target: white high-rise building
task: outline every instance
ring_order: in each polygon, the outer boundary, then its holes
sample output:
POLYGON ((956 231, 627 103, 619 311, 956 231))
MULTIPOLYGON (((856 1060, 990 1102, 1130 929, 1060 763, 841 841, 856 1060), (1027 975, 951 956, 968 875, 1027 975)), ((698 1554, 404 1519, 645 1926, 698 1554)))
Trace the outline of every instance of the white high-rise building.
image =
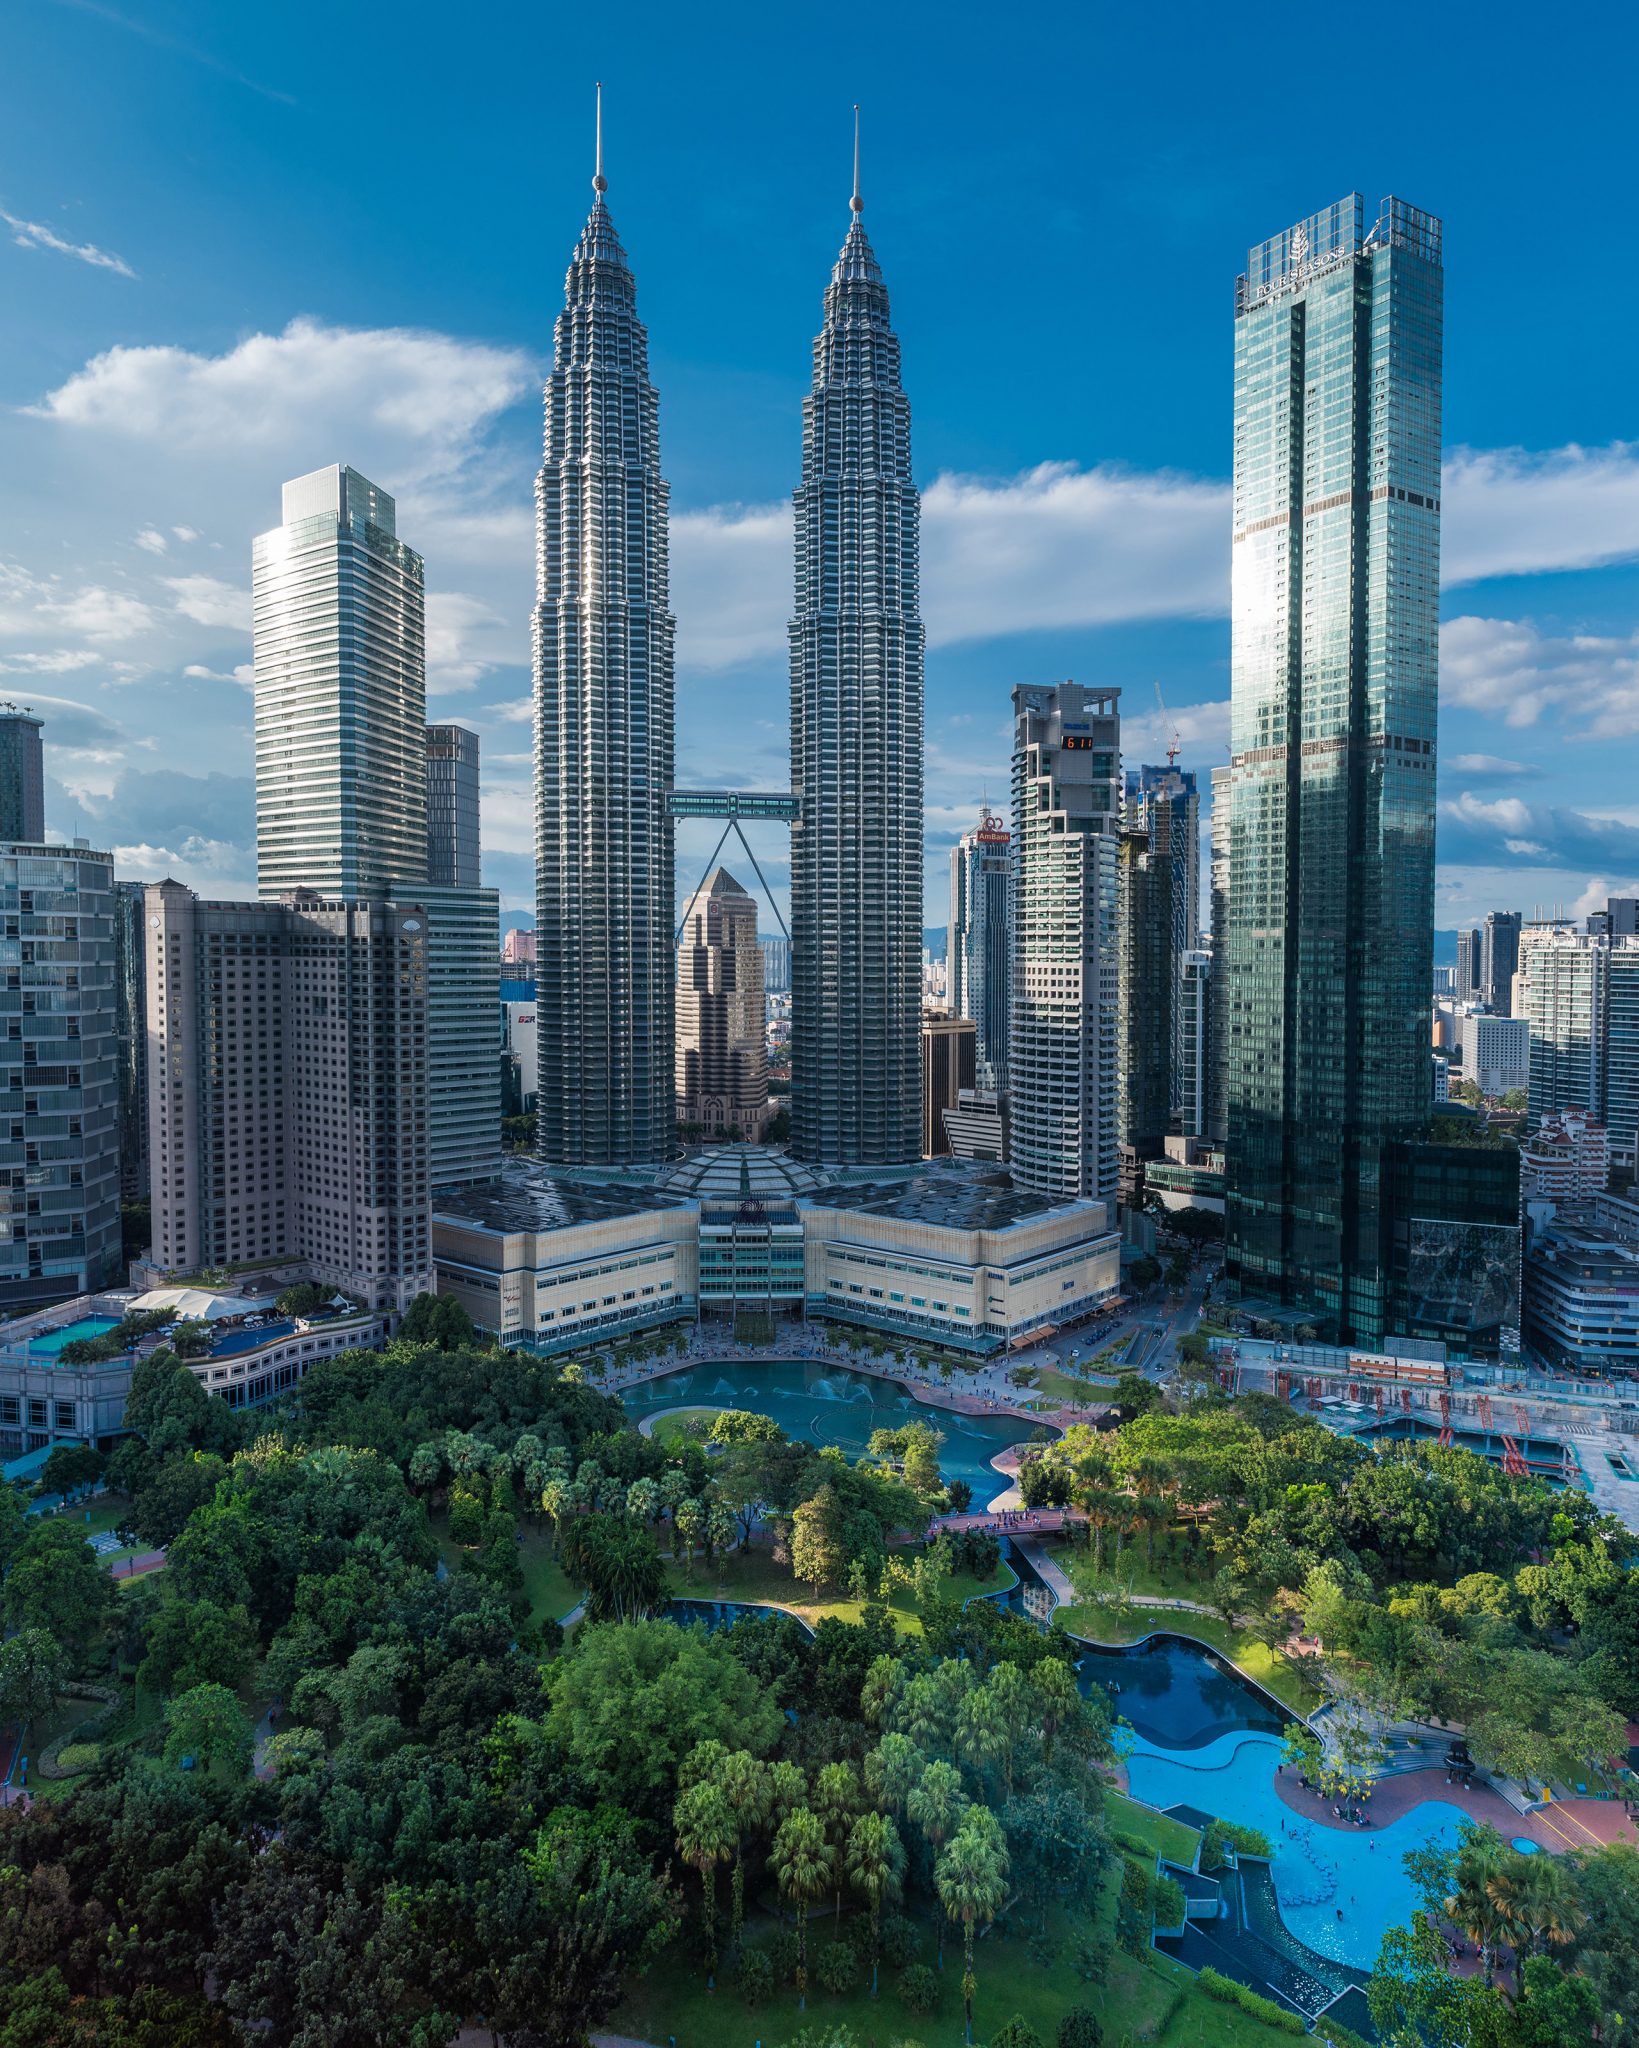
POLYGON ((1010 1050, 1010 1168, 1018 1184, 1040 1193, 1114 1200, 1118 1182, 1118 835, 1122 806, 1118 691, 1067 683, 1014 689, 1015 733, 1012 778, 1015 863, 1010 1050))
POLYGON ((1476 1084, 1486 1097, 1496 1097, 1529 1087, 1530 1035, 1527 1019, 1467 1011, 1458 1018, 1463 1078, 1476 1084))
POLYGON ((332 465, 284 484, 281 525, 255 539, 253 589, 258 892, 267 900, 304 888, 333 899, 358 900, 427 872, 424 607, 423 559, 397 538, 394 499, 351 467, 332 465))

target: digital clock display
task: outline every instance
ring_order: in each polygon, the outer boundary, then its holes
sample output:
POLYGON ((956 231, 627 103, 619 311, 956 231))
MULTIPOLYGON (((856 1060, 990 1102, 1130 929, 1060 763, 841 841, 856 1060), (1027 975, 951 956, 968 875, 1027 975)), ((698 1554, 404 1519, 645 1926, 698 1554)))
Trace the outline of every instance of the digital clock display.
POLYGON ((1062 737, 1062 745, 1065 750, 1092 750, 1098 743, 1091 735, 1066 733, 1062 737))

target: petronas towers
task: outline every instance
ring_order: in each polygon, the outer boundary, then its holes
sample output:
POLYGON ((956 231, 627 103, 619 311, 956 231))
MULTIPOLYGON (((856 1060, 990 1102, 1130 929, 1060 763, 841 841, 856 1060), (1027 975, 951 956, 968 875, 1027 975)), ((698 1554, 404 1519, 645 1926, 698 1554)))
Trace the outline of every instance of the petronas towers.
POLYGON ((919 496, 911 479, 909 413, 881 270, 863 228, 856 166, 853 218, 825 296, 823 328, 813 348, 813 383, 803 409, 803 472, 796 494, 796 608, 790 630, 792 781, 802 807, 792 835, 792 1144, 798 1157, 817 1164, 893 1164, 921 1153, 920 1021, 923 870, 923 631, 919 615, 919 496))
POLYGON ((561 1165, 626 1164, 663 1159, 674 1149, 673 827, 668 807, 674 763, 673 621, 668 604, 668 491, 659 469, 658 396, 647 375, 647 334, 636 314, 634 279, 605 202, 600 123, 596 197, 570 264, 545 401, 544 459, 537 481, 537 602, 534 617, 534 686, 537 920, 538 1144, 544 1160, 561 1165))
MULTIPOLYGON (((657 1162, 674 1151, 673 621, 668 607, 667 488, 659 468, 658 411, 632 273, 605 204, 600 132, 596 197, 570 266, 545 401, 544 459, 537 483, 538 582, 534 637, 537 888, 538 1145, 545 1162, 568 1166, 657 1162)), ((793 1151, 816 1165, 895 1165, 920 1154, 923 634, 918 608, 919 499, 910 474, 909 415, 882 274, 860 220, 857 150, 853 217, 828 288, 803 417, 802 480, 796 492, 796 598, 790 633, 792 786, 793 1151)))

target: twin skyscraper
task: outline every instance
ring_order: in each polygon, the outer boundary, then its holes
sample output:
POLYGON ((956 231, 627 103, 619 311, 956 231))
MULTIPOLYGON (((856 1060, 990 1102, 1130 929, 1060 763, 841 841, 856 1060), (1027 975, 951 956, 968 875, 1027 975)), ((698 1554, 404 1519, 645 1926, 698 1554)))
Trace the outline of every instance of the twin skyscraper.
MULTIPOLYGON (((606 205, 600 122, 594 203, 570 264, 545 402, 544 457, 537 484, 538 589, 534 620, 537 889, 538 1144, 546 1162, 564 1167, 659 1162, 674 1150, 674 619, 669 608, 667 488, 659 462, 658 407, 631 269, 606 205)), ((922 875, 923 631, 919 615, 919 498, 911 477, 909 416, 883 275, 863 227, 856 141, 852 219, 828 287, 803 417, 802 479, 795 495, 796 599, 791 627, 793 1046, 792 1146, 799 1159, 833 1165, 901 1164, 919 1156, 922 875)))

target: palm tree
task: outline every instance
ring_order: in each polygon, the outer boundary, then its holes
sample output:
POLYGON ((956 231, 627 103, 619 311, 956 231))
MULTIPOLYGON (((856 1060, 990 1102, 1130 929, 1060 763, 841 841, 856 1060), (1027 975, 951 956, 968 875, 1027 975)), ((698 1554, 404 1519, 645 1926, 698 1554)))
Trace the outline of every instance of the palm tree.
POLYGON ((799 1992, 799 2011, 806 2010, 806 1927, 810 1900, 819 1897, 829 1882, 834 1856, 826 1838, 824 1825, 818 1815, 806 1807, 799 1807, 785 1819, 775 1837, 770 1860, 783 1894, 792 1900, 796 1909, 798 1941, 797 1985, 799 1992))
POLYGON ((673 1810, 678 1853, 699 1872, 701 1878, 703 1922, 707 1960, 707 1989, 713 1989, 717 1959, 717 1918, 715 1896, 716 1867, 733 1855, 736 1844, 734 1819, 727 1801, 716 1785, 705 1779, 682 1792, 673 1810))
POLYGON ((1079 1694, 1073 1672, 1063 1661, 1055 1657, 1045 1657, 1028 1674, 1036 1699, 1036 1709, 1043 1742, 1043 1764, 1050 1766, 1054 1741, 1059 1731, 1075 1714, 1079 1705, 1079 1694))
POLYGON ((1494 1948, 1505 1922, 1490 1888, 1504 1866, 1501 1840, 1492 1831, 1476 1829, 1465 1836, 1457 1857, 1453 1882, 1454 1888, 1444 1901, 1444 1910, 1455 1926, 1475 1941, 1480 1953, 1486 1984, 1493 1982, 1494 1948))
POLYGON ((895 1716, 896 1721, 914 1744, 925 1754, 949 1752, 952 1723, 951 1702, 934 1674, 924 1673, 912 1679, 901 1697, 895 1716))
POLYGON ((847 1868, 850 1881, 867 1899, 870 1909, 872 1980, 871 1995, 876 1998, 878 1990, 880 1916, 884 1895, 899 1893, 906 1859, 897 1828, 887 1815, 872 1812, 861 1815, 853 1824, 847 1843, 847 1868))
POLYGON ((907 1798, 926 1767, 926 1759, 909 1737, 899 1733, 889 1733, 882 1737, 877 1747, 866 1753, 862 1765, 866 1791, 882 1811, 894 1814, 903 1813, 907 1798))
POLYGON ((948 1917, 962 1923, 964 1944, 963 1989, 966 2043, 972 2048, 972 2001, 976 1988, 973 1960, 975 1928, 980 1923, 988 1924, 1005 1901, 1009 1860, 1000 1824, 987 1808, 971 1807, 942 1853, 935 1870, 935 1885, 948 1917))
POLYGON ((812 1806, 822 1819, 835 1857, 835 1881, 836 1891, 835 1934, 840 1937, 840 1908, 844 1878, 842 1854, 854 1816, 860 1812, 865 1800, 858 1775, 849 1763, 838 1761, 822 1766, 814 1782, 812 1806))
POLYGON ((774 1789, 769 1767, 747 1751, 732 1752, 719 1767, 714 1777, 735 1822, 734 1862, 732 1876, 731 1950, 738 1948, 743 1924, 744 1892, 744 1848, 747 1837, 765 1826, 773 1803, 774 1789))
MULTIPOLYGON (((970 1804, 963 1787, 961 1774, 952 1763, 935 1761, 928 1765, 907 1799, 907 1813, 930 1846, 935 1864, 944 1845, 956 1831, 970 1804)), ((942 1971, 944 1922, 941 1918, 938 1929, 938 1966, 942 1971)))
POLYGON ((1515 1947, 1516 1999, 1523 1994, 1523 1969, 1532 1949, 1567 1945, 1575 1939, 1583 1917, 1571 1884, 1557 1859, 1505 1851, 1486 1883, 1486 1892, 1495 1908, 1500 1924, 1515 1947))

